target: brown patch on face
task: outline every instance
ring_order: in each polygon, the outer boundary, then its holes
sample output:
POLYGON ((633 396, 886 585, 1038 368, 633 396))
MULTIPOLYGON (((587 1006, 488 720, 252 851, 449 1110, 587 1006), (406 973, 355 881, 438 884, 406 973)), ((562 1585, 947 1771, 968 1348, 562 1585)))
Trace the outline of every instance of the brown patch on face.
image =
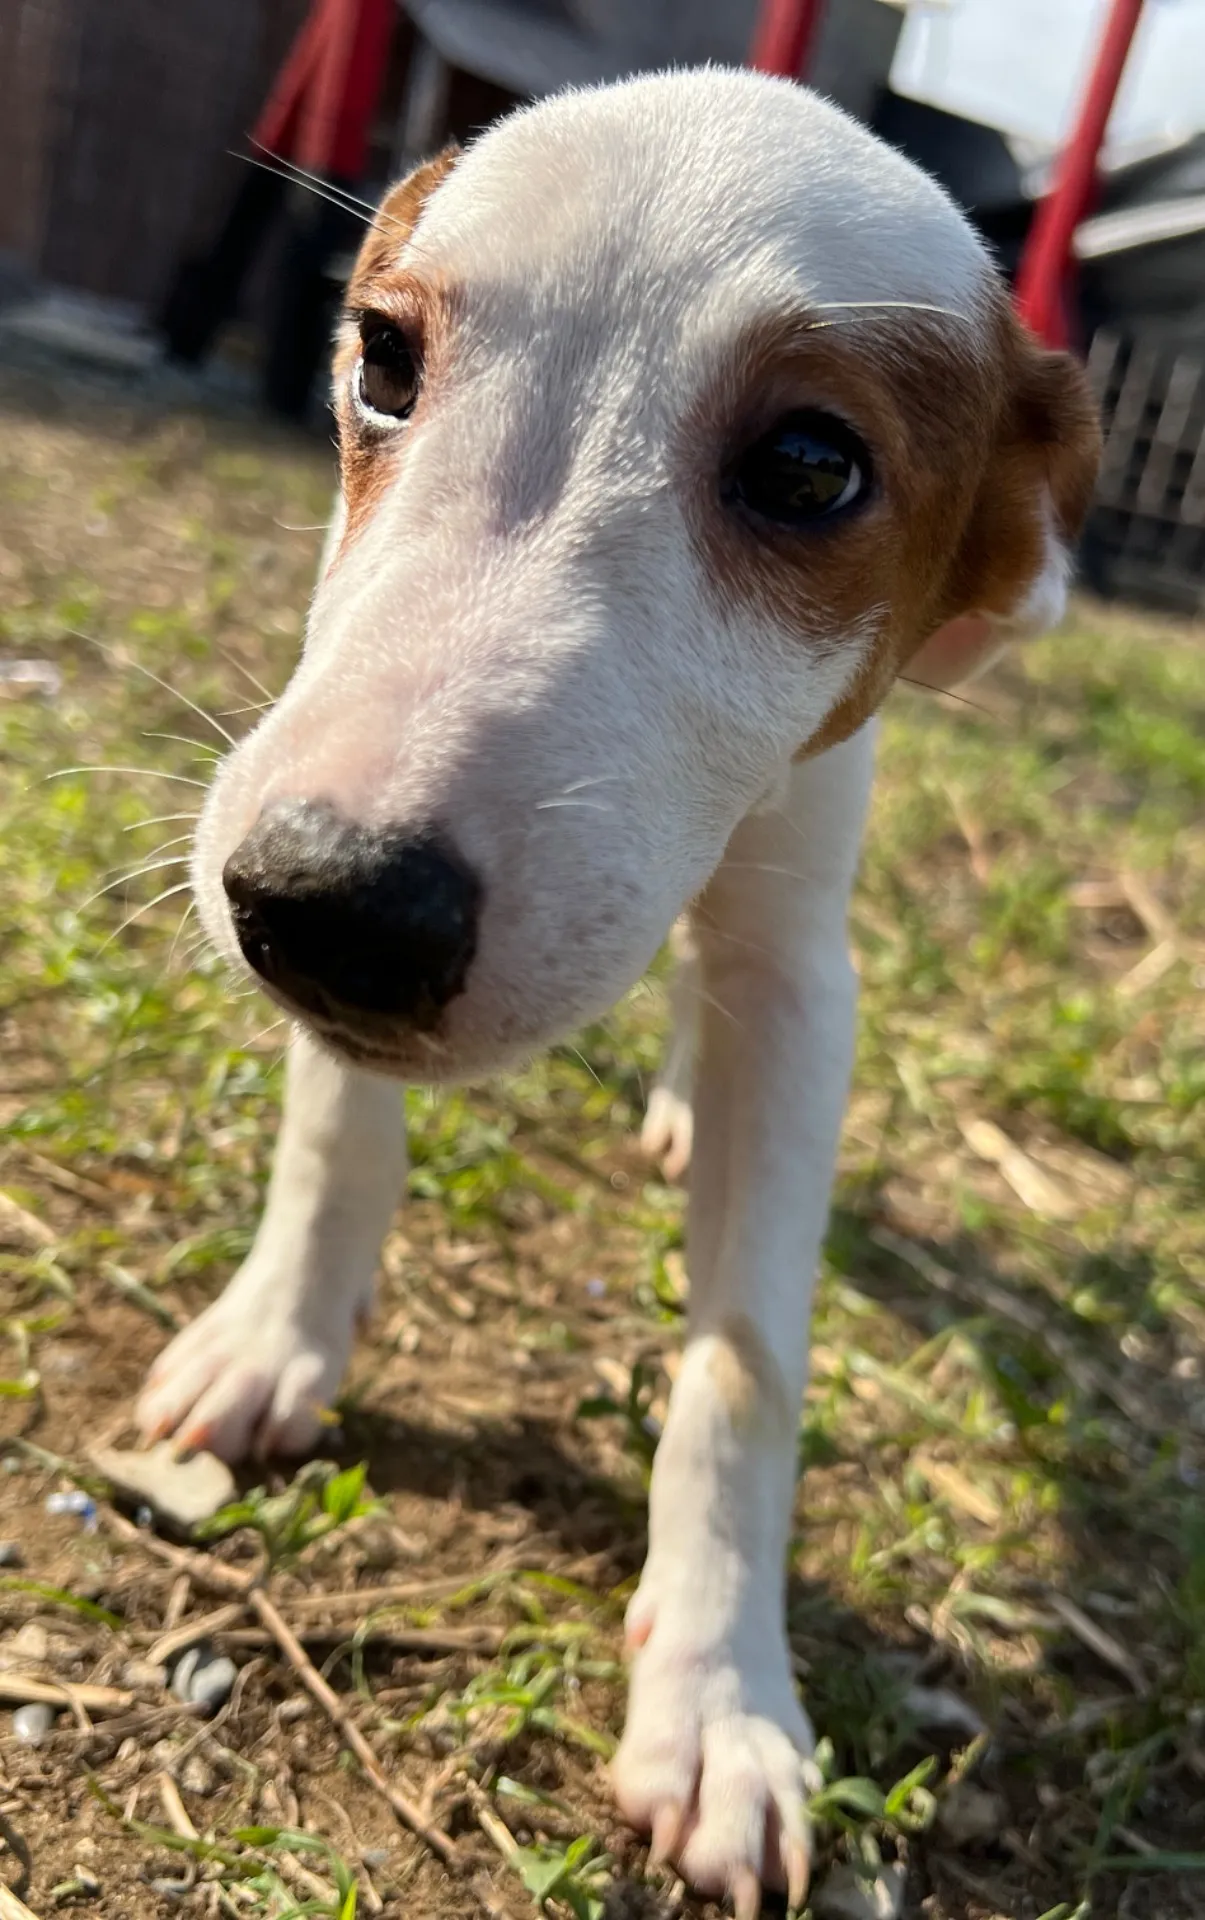
POLYGON ((873 628, 859 677, 799 753, 811 755, 851 735, 881 702, 900 671, 935 629, 964 611, 1008 614, 1023 599, 1045 562, 1047 488, 1062 536, 1072 537, 1085 511, 1095 472, 1099 436, 1086 379, 1069 357, 1043 352, 1013 318, 1001 290, 966 321, 918 312, 869 313, 835 324, 805 316, 761 325, 740 343, 725 381, 688 422, 684 444, 709 462, 694 475, 691 514, 696 545, 720 596, 815 647, 839 647, 873 628), (721 500, 717 472, 784 414, 813 407, 848 423, 868 444, 875 469, 871 491, 861 504, 801 532, 755 522, 721 500))
POLYGON ((424 386, 442 363, 450 329, 451 301, 446 288, 399 266, 400 257, 415 228, 425 204, 454 167, 460 150, 452 145, 390 190, 363 242, 346 293, 344 314, 333 362, 335 409, 338 422, 341 481, 347 509, 346 529, 335 562, 370 519, 395 475, 405 431, 373 428, 359 413, 350 387, 361 349, 361 315, 396 327, 415 356, 424 386))
POLYGON ((717 1394, 735 1428, 745 1430, 763 1420, 777 1427, 789 1423, 791 1416, 782 1375, 752 1321, 745 1314, 726 1317, 714 1331, 707 1367, 717 1394))

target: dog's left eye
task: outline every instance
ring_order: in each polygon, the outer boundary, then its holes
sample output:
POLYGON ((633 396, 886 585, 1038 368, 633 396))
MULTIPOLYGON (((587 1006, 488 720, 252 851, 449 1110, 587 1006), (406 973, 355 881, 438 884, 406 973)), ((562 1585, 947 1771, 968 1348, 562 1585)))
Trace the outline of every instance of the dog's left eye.
POLYGON ((398 328, 390 324, 378 322, 367 327, 364 333, 358 375, 358 392, 361 403, 368 412, 391 420, 403 420, 412 412, 417 399, 420 382, 420 369, 417 355, 398 328))
POLYGON ((781 526, 800 529, 854 505, 868 491, 871 475, 870 454, 862 441, 843 421, 817 410, 802 410, 785 415, 744 451, 725 477, 724 496, 760 518, 781 526))

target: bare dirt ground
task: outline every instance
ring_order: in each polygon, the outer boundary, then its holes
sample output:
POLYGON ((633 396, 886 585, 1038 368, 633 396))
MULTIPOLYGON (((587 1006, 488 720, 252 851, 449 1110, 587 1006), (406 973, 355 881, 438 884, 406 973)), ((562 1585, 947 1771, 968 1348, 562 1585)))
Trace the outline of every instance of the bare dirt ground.
MULTIPOLYGON (((187 833, 219 736, 147 671, 237 730, 294 659, 330 485, 329 451, 244 421, 203 419, 64 372, 0 370, 0 656, 51 662, 63 676, 57 696, 0 701, 0 1528, 22 1562, 0 1571, 0 1703, 40 1680, 69 1688, 40 1746, 0 1722, 0 1880, 34 1913, 390 1916, 615 1919, 711 1915, 646 1858, 612 1812, 604 1766, 622 1721, 621 1614, 644 1549, 644 1491, 680 1322, 682 1194, 640 1161, 634 1136, 665 1019, 659 979, 524 1075, 465 1095, 410 1094, 415 1171, 384 1256, 380 1302, 342 1402, 329 1460, 366 1481, 251 1473, 224 1537, 186 1548, 130 1533, 90 1473, 89 1444, 122 1435, 142 1373, 171 1328, 212 1298, 250 1243, 275 1131, 282 1032, 180 928, 187 833), (172 1697, 170 1635, 208 1638, 239 1666, 232 1698, 207 1722, 172 1697), (351 1726, 407 1805, 402 1819, 347 1745, 351 1726), (97 1495, 96 1519, 48 1511, 48 1496, 82 1485, 97 1495)), ((818 1885, 845 1860, 886 1884, 898 1864, 908 1920, 1172 1920, 1205 1912, 1205 1299, 1205 1068, 1199 992, 1205 977, 1205 652, 1200 631, 1083 605, 1069 629, 959 702, 896 695, 853 931, 863 979, 863 1037, 820 1293, 789 1588, 791 1638, 829 1784, 817 1804, 818 1885)))

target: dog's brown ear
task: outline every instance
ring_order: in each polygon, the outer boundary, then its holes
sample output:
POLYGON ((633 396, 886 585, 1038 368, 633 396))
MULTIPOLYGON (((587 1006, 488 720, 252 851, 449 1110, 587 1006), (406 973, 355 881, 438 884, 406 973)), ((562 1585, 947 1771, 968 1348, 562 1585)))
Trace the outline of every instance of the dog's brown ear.
POLYGON ((452 170, 460 156, 461 149, 452 143, 430 160, 422 164, 388 191, 366 233, 348 286, 348 301, 354 306, 358 287, 364 286, 388 269, 413 232, 425 203, 452 170))
POLYGON ((1009 311, 999 314, 1000 392, 994 443, 946 586, 944 619, 909 664, 909 676, 936 685, 950 685, 974 672, 1006 639, 1046 630, 1062 616, 1074 545, 1090 503, 1099 460, 1101 438, 1097 406, 1082 367, 1068 354, 1045 350, 1009 311))

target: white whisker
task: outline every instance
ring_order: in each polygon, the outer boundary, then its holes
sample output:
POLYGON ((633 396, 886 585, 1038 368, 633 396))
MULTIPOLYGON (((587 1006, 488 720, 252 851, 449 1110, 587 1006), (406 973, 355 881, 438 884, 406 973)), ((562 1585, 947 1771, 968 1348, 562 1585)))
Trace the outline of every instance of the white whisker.
MULTIPOLYGON (((338 196, 349 212, 356 208, 375 220, 381 213, 381 209, 370 201, 328 181, 323 176, 277 154, 251 137, 250 142, 271 164, 267 170, 281 170, 298 184, 308 186, 325 197, 338 196)), ((254 162, 246 155, 236 155, 251 164, 264 166, 266 162, 254 162)), ((402 223, 386 215, 392 224, 403 230, 402 223)))
POLYGON ((267 705, 274 705, 278 696, 271 693, 251 670, 233 654, 224 649, 218 649, 224 659, 239 672, 262 697, 267 705))
POLYGON ((191 746, 196 749, 198 754, 211 761, 217 762, 222 756, 219 750, 204 743, 198 742, 193 738, 172 733, 147 730, 140 735, 145 739, 157 739, 191 746))
POLYGON ((151 816, 123 827, 122 832, 126 833, 142 829, 157 824, 171 823, 186 820, 197 820, 200 816, 198 811, 180 812, 159 816, 151 816))
POLYGON ((124 765, 79 765, 53 771, 44 777, 46 781, 85 773, 143 775, 193 787, 205 791, 209 791, 209 783, 190 777, 154 768, 124 765))
POLYGON ((744 1032, 744 1025, 735 1014, 707 990, 697 986, 696 990, 701 1000, 712 1007, 733 1025, 740 1032, 744 1032))
POLYGON ((580 1050, 571 1044, 566 1043, 567 1049, 581 1064, 600 1088, 604 1085, 603 1081, 580 1050))
POLYGON ((98 950, 98 954, 104 952, 108 945, 155 907, 189 889, 191 881, 184 881, 161 892, 130 915, 109 935, 98 950))
POLYGON ((739 871, 750 871, 778 875, 803 884, 807 884, 811 876, 773 863, 763 862, 725 860, 722 864, 722 871, 728 872, 739 871))
MULTIPOLYGON (((169 970, 172 966, 183 931, 196 907, 195 898, 189 900, 177 926, 168 955, 167 966, 169 970)), ((190 962, 200 948, 206 944, 207 936, 203 928, 200 931, 200 940, 192 943, 188 950, 188 958, 190 962)))
POLYGON ((187 695, 137 660, 129 658, 91 636, 72 630, 72 636, 94 646, 120 667, 132 669, 150 680, 173 697, 179 700, 198 717, 213 727, 231 747, 235 744, 233 738, 210 713, 187 695))
POLYGON ((122 885, 128 884, 153 872, 175 865, 188 864, 190 856, 186 854, 176 854, 157 860, 153 860, 114 877, 87 897, 76 910, 81 913, 93 903, 122 885))

